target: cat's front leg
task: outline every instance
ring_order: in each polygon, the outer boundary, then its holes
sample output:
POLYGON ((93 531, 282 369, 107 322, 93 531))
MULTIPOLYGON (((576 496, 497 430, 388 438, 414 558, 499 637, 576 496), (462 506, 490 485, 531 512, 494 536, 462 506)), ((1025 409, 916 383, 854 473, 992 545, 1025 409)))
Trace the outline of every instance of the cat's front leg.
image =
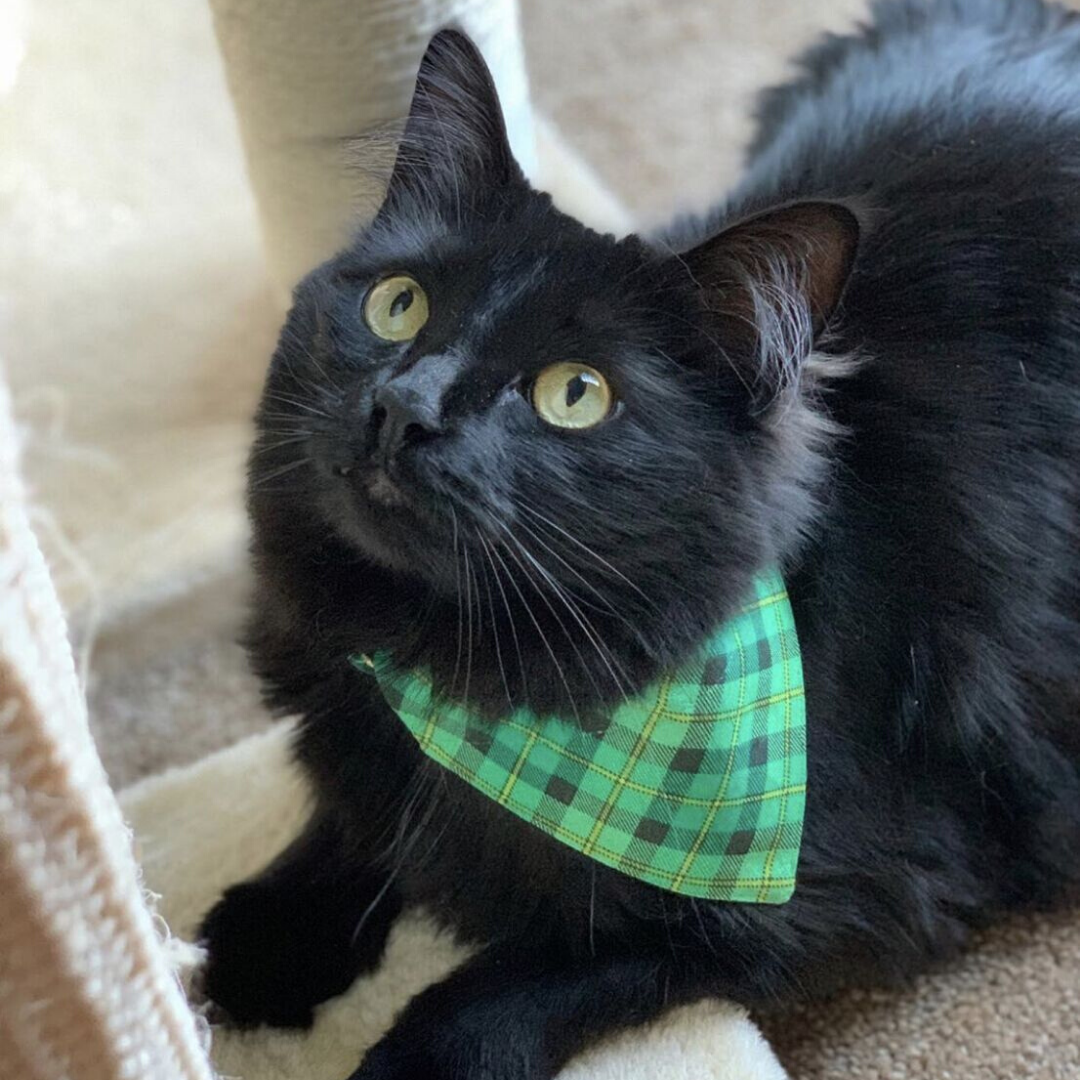
POLYGON ((340 827, 332 818, 316 815, 299 838, 261 874, 229 889, 202 922, 201 937, 209 953, 201 975, 202 991, 237 1025, 310 1026, 315 1005, 344 992, 358 975, 377 966, 391 926, 401 907, 401 900, 385 878, 356 861, 340 827))
POLYGON ((428 988, 409 1003, 389 1033, 371 1049, 349 1080, 548 1080, 573 1056, 606 1032, 643 1024, 668 1007, 703 996, 707 992, 677 991, 667 976, 666 964, 654 955, 573 961, 561 956, 557 943, 541 949, 534 942, 492 946, 441 982, 428 988))

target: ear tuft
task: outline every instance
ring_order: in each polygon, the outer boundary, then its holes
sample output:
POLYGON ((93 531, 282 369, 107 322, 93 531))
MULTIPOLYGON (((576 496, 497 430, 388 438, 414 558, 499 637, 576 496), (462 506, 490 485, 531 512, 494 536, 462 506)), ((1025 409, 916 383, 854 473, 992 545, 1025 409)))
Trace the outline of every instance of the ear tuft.
POLYGON ((825 329, 841 299, 856 256, 860 232, 858 219, 844 204, 825 201, 810 201, 782 206, 737 222, 682 256, 702 292, 704 304, 723 326, 725 339, 754 355, 759 370, 751 374, 754 381, 775 382, 807 356, 816 337, 825 329), (762 366, 773 368, 772 380, 762 366))

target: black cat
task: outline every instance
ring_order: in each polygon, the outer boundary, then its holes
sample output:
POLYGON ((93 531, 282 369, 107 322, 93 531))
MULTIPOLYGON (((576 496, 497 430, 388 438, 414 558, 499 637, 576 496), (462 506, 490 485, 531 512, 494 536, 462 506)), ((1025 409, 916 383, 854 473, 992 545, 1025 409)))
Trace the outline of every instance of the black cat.
POLYGON ((876 4, 869 26, 811 49, 796 81, 766 95, 745 181, 723 209, 658 241, 596 235, 528 187, 510 153, 491 79, 472 45, 457 32, 441 32, 427 51, 385 203, 373 224, 301 284, 269 374, 249 476, 257 591, 248 641, 272 706, 302 716, 295 752, 319 794, 308 831, 261 876, 230 889, 206 919, 208 993, 238 1022, 307 1025, 314 1007, 378 964, 390 925, 404 907, 422 904, 480 949, 474 960, 415 999, 353 1077, 544 1080, 603 1032, 643 1023, 670 1005, 716 995, 752 1004, 827 993, 845 982, 901 980, 961 947, 973 926, 1008 908, 1053 900, 1076 878, 1080 849, 1080 20, 1040 0, 903 0, 876 4), (809 789, 797 890, 786 905, 714 904, 664 892, 595 863, 535 830, 432 762, 349 656, 374 649, 428 669, 441 692, 496 717, 510 703, 594 718, 686 656, 732 609, 762 566, 783 567, 802 645, 808 707, 809 789))

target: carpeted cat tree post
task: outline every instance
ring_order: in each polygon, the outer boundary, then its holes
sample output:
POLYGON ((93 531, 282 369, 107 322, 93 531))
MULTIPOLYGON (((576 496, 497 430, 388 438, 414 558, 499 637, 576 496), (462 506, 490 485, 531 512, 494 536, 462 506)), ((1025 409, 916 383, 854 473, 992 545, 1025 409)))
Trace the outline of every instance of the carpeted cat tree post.
POLYGON ((441 27, 455 23, 471 35, 484 53, 500 92, 511 144, 526 173, 540 186, 551 190, 558 204, 603 231, 627 232, 627 215, 588 167, 567 148, 550 125, 533 113, 529 99, 516 0, 211 0, 217 33, 238 118, 271 266, 283 291, 340 246, 358 220, 375 212, 382 195, 377 175, 346 165, 347 140, 406 116, 420 57, 430 37, 441 27))

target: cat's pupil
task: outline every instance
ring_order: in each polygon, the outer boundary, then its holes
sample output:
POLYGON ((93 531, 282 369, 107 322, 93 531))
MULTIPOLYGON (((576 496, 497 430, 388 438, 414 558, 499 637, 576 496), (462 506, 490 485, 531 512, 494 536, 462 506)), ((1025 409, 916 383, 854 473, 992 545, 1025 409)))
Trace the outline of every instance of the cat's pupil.
POLYGON ((587 386, 586 382, 579 374, 568 381, 566 388, 566 403, 567 407, 573 407, 586 394, 587 386))
POLYGON ((414 295, 412 289, 403 289, 395 298, 390 306, 389 312, 390 316, 395 318, 400 316, 411 307, 414 299, 414 295))

